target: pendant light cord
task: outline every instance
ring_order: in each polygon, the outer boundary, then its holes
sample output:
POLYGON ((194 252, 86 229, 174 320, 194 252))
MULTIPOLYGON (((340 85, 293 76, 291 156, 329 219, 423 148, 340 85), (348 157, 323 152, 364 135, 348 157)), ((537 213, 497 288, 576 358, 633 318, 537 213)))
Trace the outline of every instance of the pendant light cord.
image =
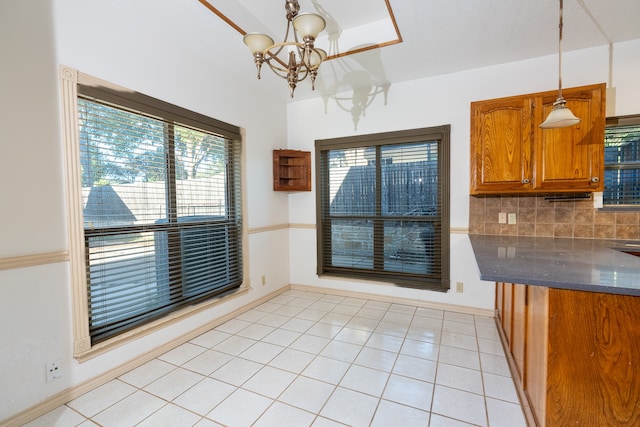
POLYGON ((558 99, 564 98, 562 96, 562 44, 563 22, 563 0, 559 0, 560 4, 559 23, 559 74, 558 72, 559 78, 559 92, 558 99))

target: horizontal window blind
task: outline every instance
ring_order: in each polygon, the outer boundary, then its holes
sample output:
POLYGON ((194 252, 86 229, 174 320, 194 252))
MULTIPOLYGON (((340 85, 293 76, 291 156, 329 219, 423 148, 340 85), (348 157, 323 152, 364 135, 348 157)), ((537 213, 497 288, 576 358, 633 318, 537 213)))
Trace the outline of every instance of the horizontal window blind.
POLYGON ((240 129, 236 126, 224 122, 163 101, 135 91, 115 89, 104 85, 98 85, 78 84, 77 89, 79 94, 86 99, 93 100, 118 106, 124 106, 131 111, 136 111, 147 116, 159 118, 168 122, 178 123, 213 134, 217 134, 236 141, 241 139, 240 129))
MULTIPOLYGON (((349 142, 317 141, 316 146, 319 163, 318 179, 319 205, 319 253, 318 274, 332 274, 389 281, 407 286, 423 286, 448 287, 448 182, 442 166, 446 157, 442 152, 449 150, 441 138, 406 142, 387 143, 383 138, 368 146, 359 141, 349 148, 349 142)), ((398 135, 389 134, 391 140, 398 135)))
POLYGON ((90 336, 94 344, 185 306, 219 295, 239 286, 242 281, 240 181, 240 145, 238 141, 210 132, 96 100, 80 97, 78 101, 80 149, 82 177, 90 336))
POLYGON ((603 195, 603 204, 617 206, 640 206, 640 117, 636 124, 609 126, 605 129, 605 189, 603 195))

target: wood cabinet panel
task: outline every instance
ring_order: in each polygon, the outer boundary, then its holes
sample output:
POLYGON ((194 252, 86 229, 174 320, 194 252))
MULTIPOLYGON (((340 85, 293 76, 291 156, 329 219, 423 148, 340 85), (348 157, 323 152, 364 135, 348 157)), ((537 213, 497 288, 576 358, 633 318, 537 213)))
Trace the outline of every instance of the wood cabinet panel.
POLYGON ((548 288, 536 286, 527 286, 527 295, 528 301, 527 312, 526 344, 525 349, 526 353, 524 390, 538 425, 543 427, 546 417, 547 365, 548 343, 547 339, 548 319, 548 288))
POLYGON ((497 282, 496 285, 496 302, 497 316, 500 323, 501 323, 502 319, 503 307, 503 291, 504 283, 502 282, 497 282))
POLYGON ((494 192, 507 191, 520 191, 530 188, 530 181, 532 174, 531 122, 533 98, 512 97, 482 102, 475 102, 471 104, 472 124, 471 132, 472 166, 471 174, 472 184, 471 188, 480 191, 494 192))
POLYGON ((550 289, 549 310, 552 315, 549 320, 549 345, 547 388, 547 401, 546 426, 584 425, 603 426, 639 426, 640 420, 640 297, 550 289))
POLYGON ((558 129, 541 129, 538 125, 544 121, 558 95, 557 91, 553 91, 475 102, 471 102, 471 194, 515 194, 530 193, 603 191, 604 161, 605 84, 565 89, 563 94, 568 106, 583 121, 575 126, 558 129))
POLYGON ((512 313, 513 305, 513 296, 512 292, 513 288, 513 284, 509 283, 504 283, 503 292, 503 309, 502 324, 503 330, 509 346, 510 347, 512 339, 512 331, 513 311, 512 313))
POLYGON ((512 324, 512 335, 510 348, 514 358, 518 376, 517 380, 522 384, 524 380, 525 366, 525 348, 526 326, 526 297, 527 285, 514 284, 512 290, 513 297, 512 324))
MULTIPOLYGON (((603 91, 594 88, 570 91, 565 97, 568 106, 582 121, 578 125, 559 129, 541 129, 536 127, 535 133, 536 147, 539 151, 535 157, 535 174, 534 188, 542 190, 568 189, 596 191, 603 191, 604 151, 604 144, 605 106, 602 96, 603 91), (595 139, 590 135, 599 135, 595 139)), ((536 98, 536 105, 542 105, 536 112, 536 122, 544 120, 552 108, 555 98, 554 94, 536 98)))

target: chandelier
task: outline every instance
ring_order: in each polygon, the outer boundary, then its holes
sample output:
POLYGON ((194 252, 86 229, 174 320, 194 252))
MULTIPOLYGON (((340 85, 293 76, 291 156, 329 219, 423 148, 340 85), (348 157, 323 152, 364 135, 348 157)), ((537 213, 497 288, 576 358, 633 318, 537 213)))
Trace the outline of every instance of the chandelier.
POLYGON ((558 60, 559 67, 558 80, 559 90, 558 97, 554 103, 551 112, 543 123, 538 126, 546 129, 553 128, 561 128, 575 125, 580 123, 581 119, 575 116, 566 105, 566 101, 562 95, 562 41, 563 19, 563 0, 559 0, 559 62, 558 60))
POLYGON ((315 88, 315 82, 320 64, 326 59, 327 54, 324 50, 313 47, 317 36, 326 26, 325 20, 319 15, 311 13, 299 13, 300 7, 297 0, 285 0, 285 6, 287 22, 287 27, 283 42, 277 43, 268 35, 257 33, 247 33, 244 37, 244 42, 252 53, 257 69, 257 76, 259 80, 262 66, 265 62, 277 76, 287 80, 290 90, 290 95, 293 99, 295 89, 298 83, 310 77, 313 91, 315 88), (289 33, 293 25, 293 41, 289 41, 289 33))

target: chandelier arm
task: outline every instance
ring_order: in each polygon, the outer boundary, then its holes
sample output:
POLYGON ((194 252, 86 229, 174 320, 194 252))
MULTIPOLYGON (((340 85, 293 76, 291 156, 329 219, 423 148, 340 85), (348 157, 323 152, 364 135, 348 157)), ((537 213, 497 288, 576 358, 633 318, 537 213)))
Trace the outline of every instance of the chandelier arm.
MULTIPOLYGON (((298 65, 307 69, 307 71, 316 68, 319 68, 319 64, 314 68, 309 62, 310 55, 306 55, 306 49, 305 46, 295 42, 283 42, 281 43, 276 43, 268 48, 263 53, 263 62, 266 62, 270 67, 285 71, 288 71, 288 66, 283 60, 277 57, 277 53, 282 51, 285 46, 294 46, 297 50, 298 54, 301 59, 298 65), (282 65, 287 66, 287 68, 281 68, 271 64, 272 60, 281 64, 282 65), (275 48, 278 48, 274 54, 271 50, 275 48), (308 57, 306 62, 302 59, 306 56, 308 57)), ((317 56, 322 58, 322 55, 319 50, 314 47, 310 47, 308 52, 314 52, 317 56)))
MULTIPOLYGON (((267 62, 272 72, 277 76, 283 79, 288 79, 289 69, 281 67, 277 65, 272 64, 271 62, 267 62)), ((300 82, 306 79, 309 74, 309 70, 305 67, 299 67, 298 72, 298 81, 300 82)))
MULTIPOLYGON (((295 43, 300 44, 302 43, 299 41, 297 31, 294 30, 293 33, 293 35, 295 43)), ((288 21, 288 26, 291 25, 292 25, 292 21, 288 21)), ((285 39, 286 41, 286 38, 285 39)))
POLYGON ((275 43, 271 46, 266 49, 263 53, 266 58, 271 59, 276 57, 276 54, 282 51, 283 48, 287 46, 294 46, 298 47, 299 45, 298 43, 289 41, 289 42, 284 41, 286 42, 275 43), (274 49, 278 49, 276 53, 273 53, 270 51, 274 49))
MULTIPOLYGON (((288 20, 287 25, 287 27, 284 38, 282 43, 277 43, 270 47, 268 50, 270 50, 275 47, 278 47, 277 51, 273 54, 269 55, 273 57, 278 57, 280 54, 283 48, 291 42, 286 42, 289 36, 290 28, 292 27, 291 22, 292 21, 288 20)), ((293 32, 295 36, 295 31, 293 31, 293 32)))
POLYGON ((302 75, 302 77, 299 77, 298 80, 300 82, 305 80, 310 74, 309 70, 306 68, 299 68, 298 70, 299 76, 302 75))

